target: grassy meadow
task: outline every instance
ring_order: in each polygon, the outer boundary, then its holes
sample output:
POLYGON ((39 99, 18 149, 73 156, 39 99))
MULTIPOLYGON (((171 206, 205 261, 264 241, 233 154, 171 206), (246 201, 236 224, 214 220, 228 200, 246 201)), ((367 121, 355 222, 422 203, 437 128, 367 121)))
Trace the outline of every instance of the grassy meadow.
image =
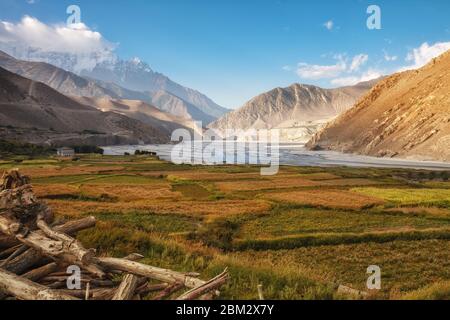
POLYGON ((19 167, 23 173, 31 176, 35 192, 50 205, 59 221, 93 215, 98 219, 97 228, 81 233, 79 238, 86 246, 97 248, 101 253, 121 257, 133 252, 144 254, 144 263, 186 272, 198 272, 206 280, 228 267, 232 277, 222 292, 222 299, 257 299, 257 284, 262 284, 266 299, 353 299, 337 293, 337 286, 342 285, 366 291, 368 265, 379 265, 382 272, 382 290, 369 293, 369 299, 450 299, 450 184, 447 173, 394 169, 321 168, 309 167, 282 167, 278 175, 271 177, 261 177, 257 166, 231 166, 197 167, 186 165, 175 165, 147 156, 112 157, 93 155, 82 157, 77 161, 50 158, 17 162, 4 160, 0 162, 0 171, 19 167))

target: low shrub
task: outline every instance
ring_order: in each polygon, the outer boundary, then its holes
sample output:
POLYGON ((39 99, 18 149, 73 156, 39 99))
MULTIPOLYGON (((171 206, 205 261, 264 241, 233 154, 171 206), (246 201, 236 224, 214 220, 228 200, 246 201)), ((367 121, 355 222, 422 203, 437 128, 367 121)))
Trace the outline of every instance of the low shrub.
POLYGON ((201 227, 198 231, 190 233, 187 239, 200 241, 207 246, 211 247, 215 247, 226 251, 232 248, 233 239, 237 232, 239 227, 237 223, 227 220, 216 220, 201 227))

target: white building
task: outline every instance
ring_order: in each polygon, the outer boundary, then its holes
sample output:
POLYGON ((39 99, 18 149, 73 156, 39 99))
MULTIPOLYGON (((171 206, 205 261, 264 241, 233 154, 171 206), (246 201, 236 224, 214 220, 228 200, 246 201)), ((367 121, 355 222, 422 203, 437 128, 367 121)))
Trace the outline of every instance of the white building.
POLYGON ((57 151, 57 155, 61 157, 73 157, 75 154, 75 150, 72 148, 62 147, 64 148, 58 148, 57 151))

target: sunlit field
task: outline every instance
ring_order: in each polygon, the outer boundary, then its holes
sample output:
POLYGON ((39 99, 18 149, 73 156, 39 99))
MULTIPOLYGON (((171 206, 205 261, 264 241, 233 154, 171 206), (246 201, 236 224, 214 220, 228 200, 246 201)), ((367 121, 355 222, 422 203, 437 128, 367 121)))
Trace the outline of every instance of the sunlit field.
POLYGON ((121 257, 132 252, 143 254, 147 263, 177 270, 200 272, 202 278, 208 279, 228 267, 232 277, 220 296, 224 299, 257 299, 257 285, 262 284, 266 299, 351 299, 356 297, 339 294, 337 288, 341 285, 368 292, 368 299, 450 299, 450 184, 447 173, 390 169, 282 167, 278 176, 260 177, 259 168, 250 166, 223 166, 207 167, 179 166, 144 156, 113 157, 103 156, 86 156, 77 161, 52 159, 32 160, 20 163, 0 161, 0 170, 19 167, 23 173, 31 176, 35 192, 50 205, 59 220, 70 219, 93 215, 98 219, 98 227, 80 234, 80 240, 87 246, 96 248, 102 253, 121 257), (366 287, 368 265, 379 265, 382 272, 382 289, 370 292, 366 287))

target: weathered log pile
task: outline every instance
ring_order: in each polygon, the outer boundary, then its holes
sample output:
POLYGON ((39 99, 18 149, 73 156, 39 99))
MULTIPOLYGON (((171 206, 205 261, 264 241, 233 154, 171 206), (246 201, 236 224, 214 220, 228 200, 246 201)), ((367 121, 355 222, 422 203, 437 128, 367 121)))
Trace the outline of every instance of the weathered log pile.
POLYGON ((95 226, 96 222, 94 216, 61 224, 57 224, 49 207, 38 200, 34 194, 29 178, 20 174, 17 169, 5 173, 0 181, 0 299, 41 300, 71 300, 75 299, 98 300, 171 299, 178 296, 178 300, 210 299, 219 294, 218 290, 227 280, 229 276, 227 271, 208 281, 201 280, 196 273, 181 273, 144 264, 137 262, 144 257, 138 254, 132 254, 122 259, 98 256, 96 250, 85 248, 76 238, 77 233, 95 226), (72 275, 69 268, 75 268, 80 274, 78 286, 68 288, 68 280, 72 275))

